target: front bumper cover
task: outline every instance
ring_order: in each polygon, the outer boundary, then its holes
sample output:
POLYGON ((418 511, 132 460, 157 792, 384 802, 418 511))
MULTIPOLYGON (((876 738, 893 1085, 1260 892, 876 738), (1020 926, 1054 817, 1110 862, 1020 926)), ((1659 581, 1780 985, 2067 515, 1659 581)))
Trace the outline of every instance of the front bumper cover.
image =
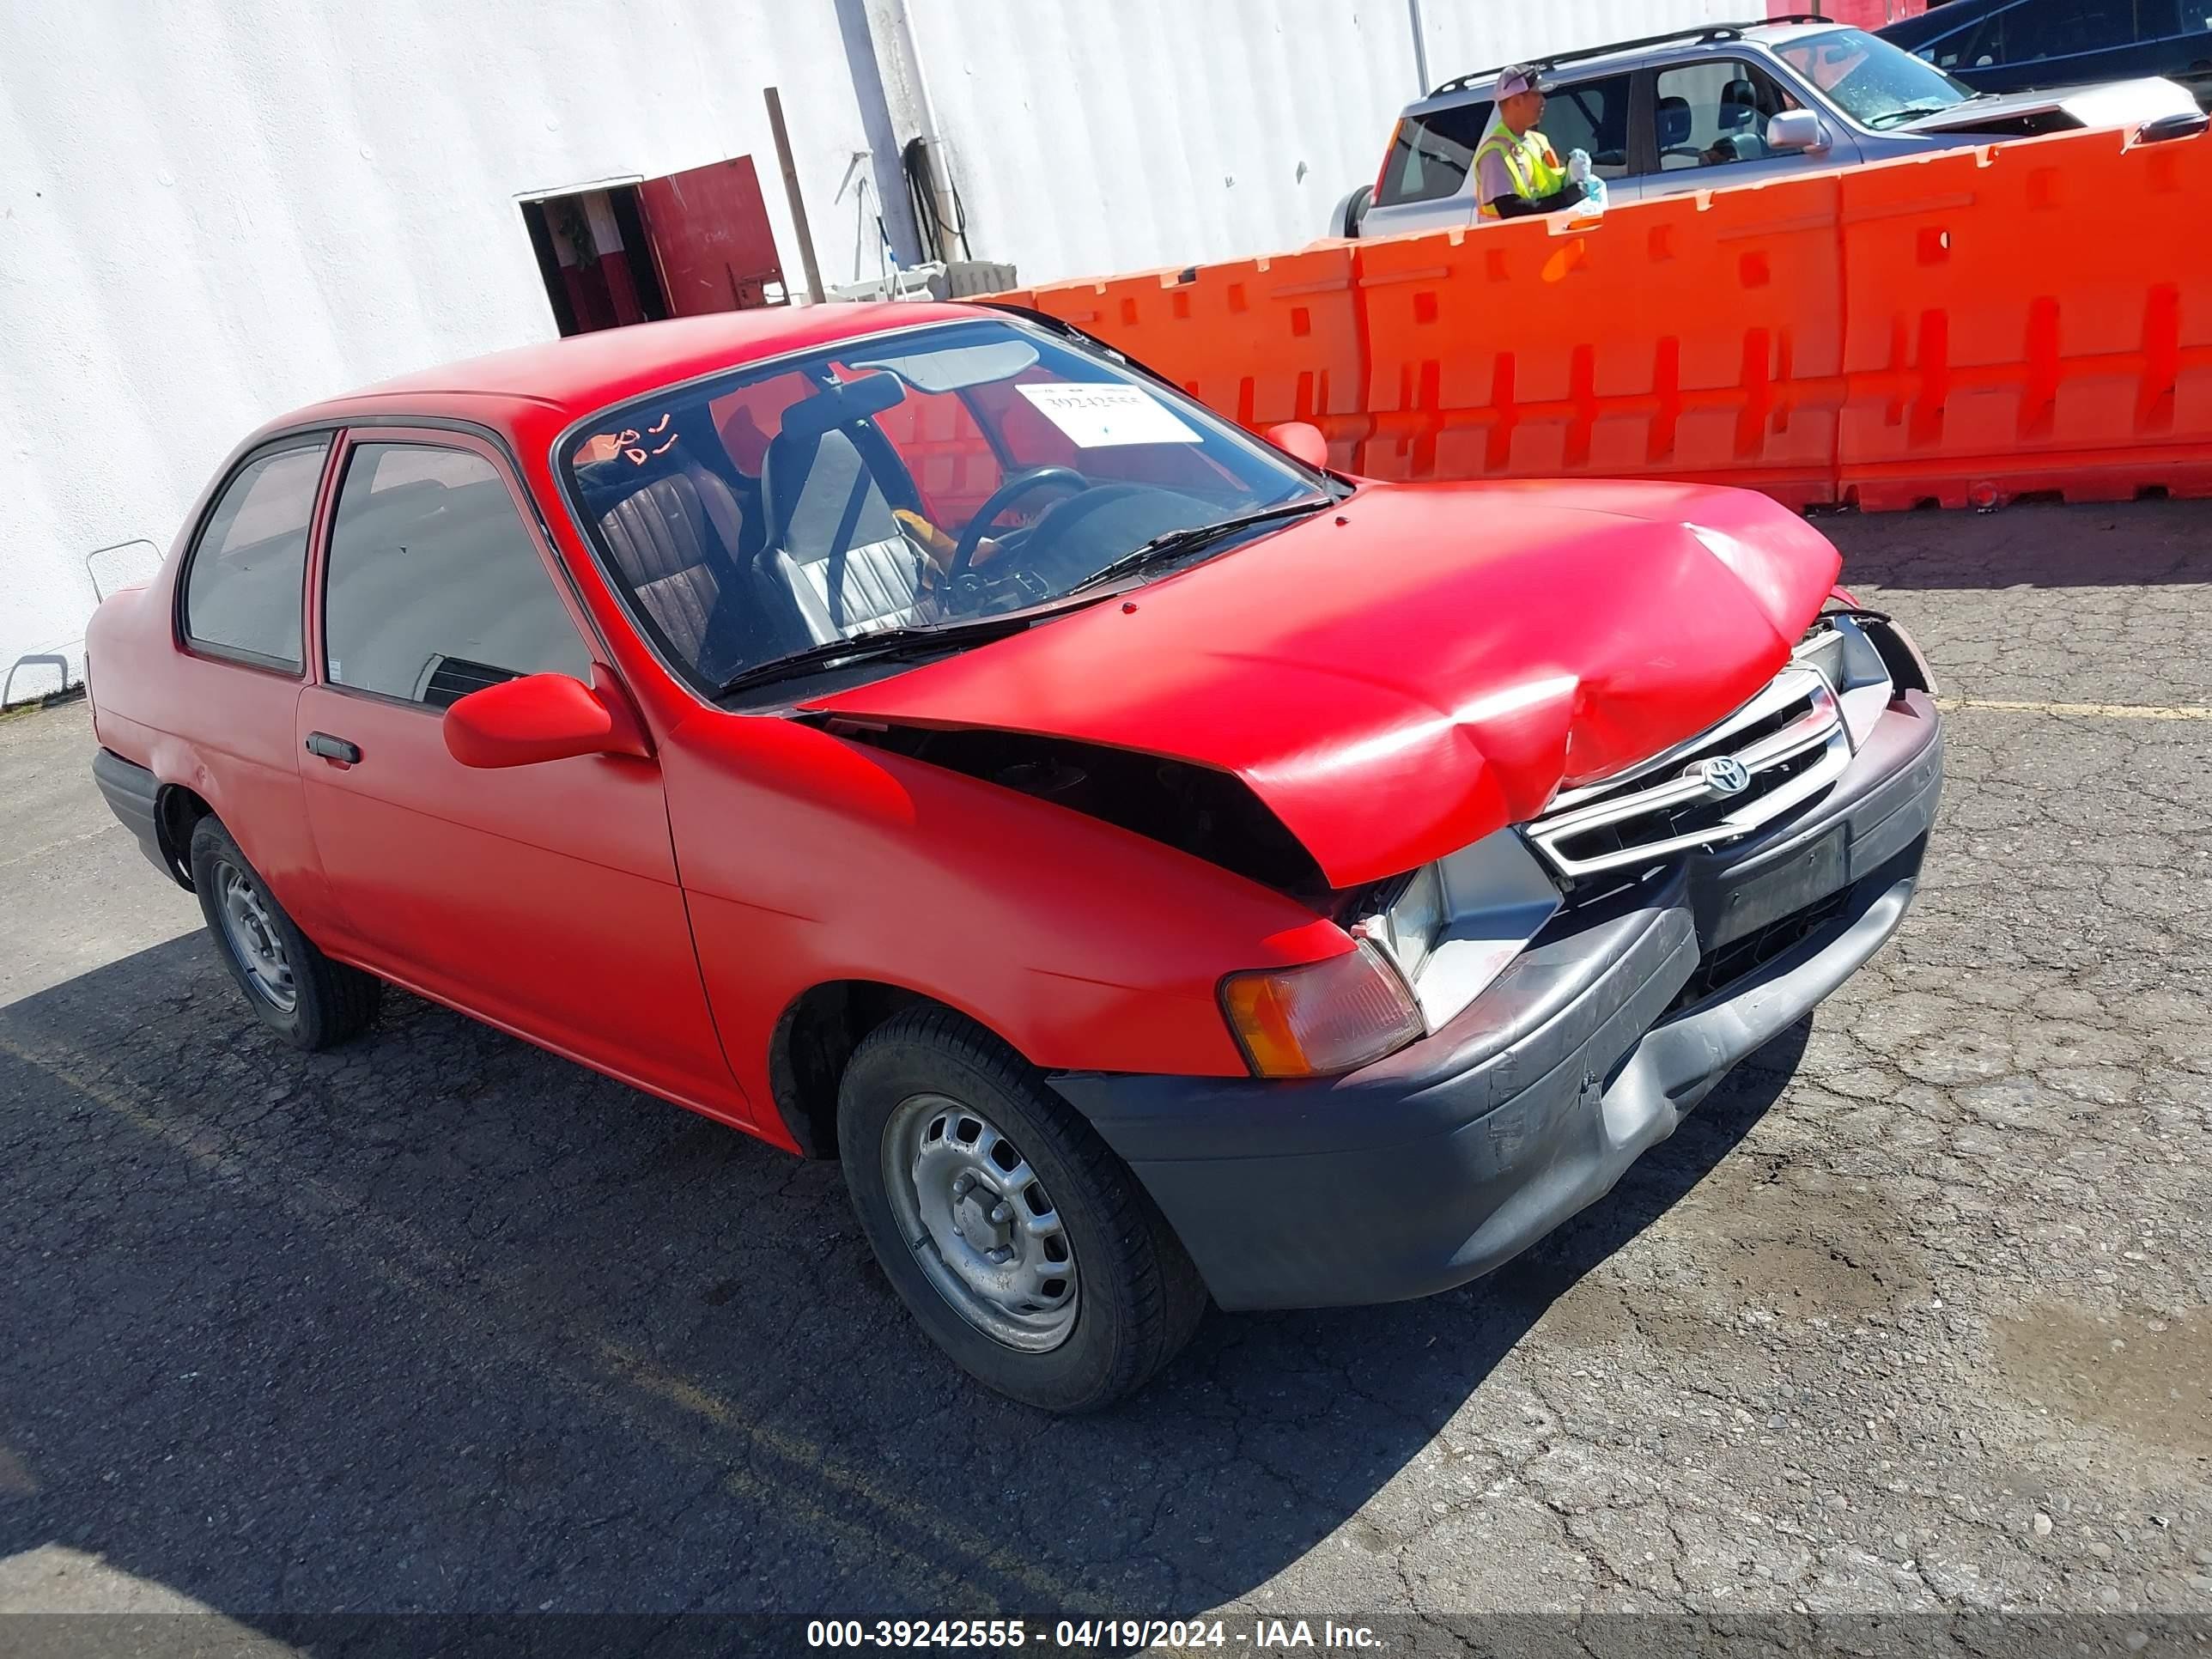
POLYGON ((1912 896, 1942 782, 1942 720, 1926 693, 1907 690, 1893 702, 1832 791, 1802 816, 1723 849, 1680 860, 1605 901, 1565 913, 1449 1025, 1381 1061, 1343 1077, 1309 1083, 1090 1073, 1058 1073, 1051 1081, 1133 1169, 1180 1236, 1219 1305, 1232 1309, 1358 1304, 1431 1295, 1493 1270, 1610 1190, 1637 1157, 1664 1138, 1735 1065, 1799 1020, 1877 951, 1899 923, 1912 896), (1814 919, 1803 938, 1696 1000, 1684 1001, 1692 982, 1814 919))

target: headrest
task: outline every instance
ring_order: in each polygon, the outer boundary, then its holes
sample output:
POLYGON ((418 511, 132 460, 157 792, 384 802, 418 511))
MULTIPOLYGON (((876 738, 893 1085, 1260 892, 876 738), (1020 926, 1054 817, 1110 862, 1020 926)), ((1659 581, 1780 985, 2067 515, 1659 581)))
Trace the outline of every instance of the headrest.
POLYGON ((895 374, 880 371, 823 389, 786 408, 778 437, 792 439, 794 445, 811 444, 830 430, 868 418, 900 403, 905 396, 904 386, 895 374))
MULTIPOLYGON (((582 464, 574 469, 579 490, 589 512, 601 516, 647 486, 661 479, 693 473, 696 466, 686 452, 687 445, 680 435, 672 443, 664 434, 659 442, 667 445, 657 455, 647 445, 629 445, 607 459, 582 464), (642 460, 632 459, 642 453, 642 460)), ((703 423, 706 418, 702 410, 694 417, 703 423)))

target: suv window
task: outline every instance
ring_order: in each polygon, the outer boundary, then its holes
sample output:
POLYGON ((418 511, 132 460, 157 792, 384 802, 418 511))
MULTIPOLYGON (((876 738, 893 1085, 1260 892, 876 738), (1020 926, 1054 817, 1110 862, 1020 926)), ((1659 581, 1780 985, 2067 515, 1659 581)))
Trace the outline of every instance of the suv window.
POLYGON ((2071 56, 2133 45, 2138 39, 2135 0, 2076 0, 2063 7, 2016 9, 2006 18, 2008 57, 2013 60, 2071 56))
POLYGON ((1944 70, 1984 67, 1996 63, 2002 51, 2002 37, 2005 13, 1999 11, 1936 37, 1915 50, 1915 56, 1944 70))
POLYGON ((1798 106, 1797 101, 1755 64, 1723 58, 1661 70, 1656 78, 1655 111, 1658 169, 1662 173, 1764 159, 1770 155, 1764 137, 1767 121, 1775 114, 1798 106))
POLYGON ((1576 148, 1588 151, 1596 175, 1609 179, 1626 178, 1629 171, 1629 133, 1632 77, 1626 74, 1566 85, 1547 91, 1540 129, 1563 162, 1576 148))
POLYGON ((185 580, 184 631, 191 645, 298 673, 301 668, 301 591, 309 527, 330 440, 324 435, 259 453, 241 465, 210 513, 191 551, 185 580))
POLYGON ((442 708, 471 690, 532 672, 561 672, 589 683, 592 661, 500 474, 487 460, 470 452, 422 445, 368 443, 351 451, 334 515, 327 556, 325 626, 328 678, 337 684, 442 708))
POLYGON ((1398 121, 1385 162, 1376 205, 1382 206, 1443 199, 1455 195, 1466 182, 1474 153, 1490 124, 1492 101, 1484 99, 1418 116, 1406 115, 1398 121))

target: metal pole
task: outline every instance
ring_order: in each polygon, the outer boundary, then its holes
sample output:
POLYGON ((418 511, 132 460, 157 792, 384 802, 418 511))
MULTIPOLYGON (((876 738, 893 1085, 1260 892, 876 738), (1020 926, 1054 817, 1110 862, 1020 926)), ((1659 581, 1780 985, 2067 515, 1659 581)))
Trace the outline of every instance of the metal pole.
POLYGON ((763 89, 768 115, 785 185, 806 280, 809 302, 822 304, 825 297, 780 99, 779 88, 769 87, 763 89))
MULTIPOLYGON (((962 210, 951 185, 948 155, 938 129, 905 0, 872 0, 875 16, 889 42, 888 50, 911 107, 909 113, 921 141, 927 169, 929 191, 937 206, 936 219, 947 230, 945 240, 933 246, 925 245, 924 258, 951 262, 959 251, 951 228, 961 220, 962 210)), ((917 224, 917 233, 935 243, 927 228, 917 224)))
POLYGON ((1418 95, 1425 97, 1431 86, 1425 46, 1425 41, 1420 0, 1408 0, 1409 11, 1418 87, 1418 95))

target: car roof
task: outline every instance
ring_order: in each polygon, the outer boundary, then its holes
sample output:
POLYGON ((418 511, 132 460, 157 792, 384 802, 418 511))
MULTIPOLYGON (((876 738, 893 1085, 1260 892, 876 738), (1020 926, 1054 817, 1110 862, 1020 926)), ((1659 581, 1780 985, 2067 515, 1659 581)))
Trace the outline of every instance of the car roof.
POLYGON ((994 315, 982 307, 954 302, 897 301, 754 308, 609 329, 498 352, 409 374, 302 407, 269 423, 263 431, 410 416, 463 419, 511 433, 519 426, 562 425, 603 407, 708 374, 901 328, 994 315))
MULTIPOLYGON (((1706 30, 1686 29, 1668 37, 1577 52, 1559 63, 1540 57, 1532 59, 1547 87, 1688 58, 1720 55, 1747 46, 1772 51, 1793 40, 1852 26, 1838 21, 1830 21, 1713 26, 1706 30)), ((1492 97, 1502 68, 1453 81, 1405 108, 1403 114, 1415 116, 1492 97)))

